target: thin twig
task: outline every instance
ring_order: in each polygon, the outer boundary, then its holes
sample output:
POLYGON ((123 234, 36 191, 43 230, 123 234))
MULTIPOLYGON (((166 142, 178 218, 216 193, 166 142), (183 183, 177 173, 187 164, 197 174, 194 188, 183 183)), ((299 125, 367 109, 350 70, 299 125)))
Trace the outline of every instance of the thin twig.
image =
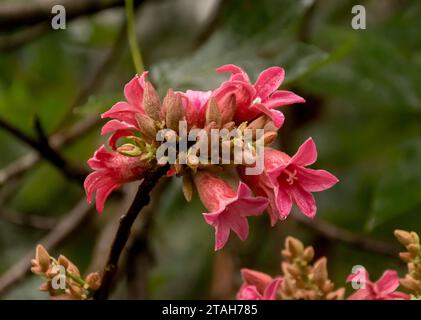
POLYGON ((84 178, 87 174, 82 169, 72 166, 67 160, 62 157, 60 153, 51 147, 48 140, 43 132, 40 122, 35 118, 35 127, 39 137, 39 139, 35 139, 20 130, 4 120, 0 118, 0 127, 14 136, 21 141, 25 143, 39 153, 44 159, 48 161, 67 177, 79 183, 83 183, 84 178))
MULTIPOLYGON (((45 0, 43 1, 34 1, 30 3, 25 2, 13 3, 2 3, 0 6, 0 31, 9 31, 13 29, 29 26, 43 22, 50 22, 54 15, 51 12, 54 5, 62 5, 66 11, 66 20, 69 21, 80 16, 93 14, 103 10, 115 7, 120 7, 124 5, 124 0, 45 0)), ((144 2, 141 0, 135 0, 136 3, 144 2)))
POLYGON ((103 272, 102 284, 95 294, 94 299, 99 300, 103 300, 108 298, 114 278, 118 268, 118 263, 122 252, 125 247, 131 232, 132 225, 140 212, 150 201, 150 193, 160 178, 165 174, 168 169, 167 165, 162 167, 159 167, 145 176, 139 187, 135 197, 131 205, 126 214, 121 217, 119 226, 112 244, 107 263, 103 272))
POLYGON ((17 225, 26 226, 42 230, 50 230, 57 225, 58 219, 53 217, 43 216, 31 214, 27 214, 4 208, 0 208, 0 219, 17 225))
POLYGON ((293 218, 310 229, 331 240, 338 240, 362 249, 377 253, 396 257, 399 251, 399 246, 371 238, 364 235, 358 234, 336 226, 319 218, 310 219, 300 214, 293 215, 293 218))
MULTIPOLYGON (((47 250, 51 250, 59 245, 81 225, 89 215, 92 210, 91 206, 87 204, 86 200, 82 199, 73 209, 62 218, 55 228, 42 239, 39 241, 47 250)), ((2 295, 14 284, 24 279, 27 274, 28 276, 30 269, 30 262, 34 255, 33 249, 27 254, 0 277, 0 295, 2 295)))

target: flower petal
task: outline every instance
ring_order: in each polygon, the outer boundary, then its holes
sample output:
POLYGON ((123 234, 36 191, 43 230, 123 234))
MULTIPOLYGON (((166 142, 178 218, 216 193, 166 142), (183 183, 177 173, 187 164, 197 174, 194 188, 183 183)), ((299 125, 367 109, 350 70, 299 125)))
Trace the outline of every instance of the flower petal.
POLYGON ((264 100, 269 97, 269 95, 279 88, 282 83, 284 79, 285 73, 284 69, 279 67, 270 67, 262 72, 259 76, 254 86, 256 90, 256 96, 264 100))
POLYGON ((289 105, 297 103, 304 103, 305 99, 301 97, 290 91, 282 90, 278 90, 271 94, 267 101, 264 102, 267 107, 271 109, 286 105, 289 105))
POLYGON ((292 198, 290 192, 288 192, 286 188, 284 188, 281 186, 277 186, 275 190, 276 200, 277 209, 279 218, 283 220, 284 219, 290 214, 292 206, 292 198))
POLYGON ((316 203, 314 197, 310 192, 306 191, 300 186, 296 184, 290 188, 292 196, 295 202, 299 208, 302 213, 311 218, 315 217, 316 211, 317 210, 316 203))
POLYGON ((222 73, 227 72, 232 73, 231 81, 232 80, 238 80, 248 82, 250 82, 249 78, 246 72, 241 68, 233 64, 226 64, 228 65, 224 65, 216 69, 217 72, 222 73))
POLYGON ((396 290, 399 286, 399 277, 396 271, 392 270, 386 270, 382 275, 380 279, 375 283, 375 286, 378 291, 378 293, 386 294, 391 293, 396 290))
POLYGON ((277 292, 279 287, 282 282, 282 278, 276 278, 268 285, 264 292, 263 297, 264 300, 276 300, 277 296, 277 292))
POLYGON ((307 166, 313 164, 317 159, 317 149, 315 144, 312 138, 308 138, 299 148, 296 154, 292 157, 291 162, 292 163, 298 166, 307 166))
POLYGON ((222 223, 219 222, 215 227, 215 251, 222 249, 225 245, 228 240, 230 232, 230 228, 226 224, 222 223))
POLYGON ((327 171, 323 170, 316 170, 300 167, 297 171, 297 177, 300 184, 304 189, 310 192, 317 192, 325 190, 330 188, 336 184, 339 180, 333 175, 327 171))

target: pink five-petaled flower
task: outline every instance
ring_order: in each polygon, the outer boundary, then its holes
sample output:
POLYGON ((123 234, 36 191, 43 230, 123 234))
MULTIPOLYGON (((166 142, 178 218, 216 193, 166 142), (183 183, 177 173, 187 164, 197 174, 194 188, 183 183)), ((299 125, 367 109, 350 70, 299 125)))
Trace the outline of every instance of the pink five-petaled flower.
POLYGON ((262 214, 268 203, 267 199, 262 197, 254 197, 250 189, 244 183, 240 182, 236 193, 227 182, 209 173, 200 172, 195 175, 195 183, 201 200, 204 205, 210 212, 203 214, 206 222, 215 227, 215 250, 222 249, 228 240, 231 228, 243 242, 248 236, 249 228, 247 216, 254 216, 262 214))
POLYGON ((365 286, 358 290, 348 297, 348 300, 406 300, 410 298, 406 293, 395 291, 399 286, 399 277, 396 271, 392 270, 386 270, 383 274, 380 279, 375 282, 370 281, 368 272, 362 267, 357 270, 359 271, 348 276, 347 282, 357 281, 359 285, 360 284, 365 286))
POLYGON ((244 284, 240 288, 237 294, 237 300, 275 300, 277 296, 277 292, 282 280, 280 277, 274 278, 264 273, 257 271, 243 268, 241 272, 244 284))
POLYGON ((232 64, 222 66, 215 71, 220 72, 228 72, 232 74, 229 80, 224 82, 213 94, 218 100, 224 99, 227 95, 235 94, 236 97, 237 107, 234 119, 237 123, 252 120, 263 113, 269 116, 277 127, 281 127, 284 121, 284 116, 281 112, 273 109, 281 106, 306 102, 303 98, 290 91, 282 90, 278 90, 284 79, 285 73, 283 68, 277 67, 271 67, 261 72, 254 85, 250 81, 248 75, 239 67, 232 64))
POLYGON ((280 151, 270 148, 265 148, 264 157, 264 172, 257 176, 246 175, 243 168, 239 168, 240 177, 244 181, 252 188, 256 195, 268 197, 269 201, 269 206, 268 211, 271 218, 271 224, 274 225, 278 219, 284 220, 289 214, 291 210, 294 201, 303 214, 311 218, 315 216, 317 209, 315 199, 311 192, 317 192, 325 190, 336 184, 338 180, 335 176, 324 170, 315 170, 304 167, 314 163, 317 159, 317 151, 316 146, 313 140, 309 137, 300 147, 296 154, 292 157, 280 151))
POLYGON ((105 201, 112 191, 118 188, 125 183, 137 180, 141 180, 150 166, 148 162, 142 161, 137 157, 130 157, 122 155, 114 151, 108 152, 104 146, 101 146, 94 154, 92 158, 88 160, 88 165, 95 171, 89 174, 85 180, 84 185, 89 204, 95 191, 96 193, 96 206, 98 213, 102 213, 105 201))

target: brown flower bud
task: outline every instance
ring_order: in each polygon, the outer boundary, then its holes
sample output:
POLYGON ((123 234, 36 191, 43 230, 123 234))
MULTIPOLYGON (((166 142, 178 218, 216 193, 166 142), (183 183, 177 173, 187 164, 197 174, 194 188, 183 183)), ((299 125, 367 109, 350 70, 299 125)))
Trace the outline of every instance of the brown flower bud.
POLYGON ((263 129, 265 125, 267 119, 266 115, 262 115, 251 122, 247 127, 247 129, 255 130, 258 129, 263 129))
POLYGON ((231 122, 228 122, 223 125, 223 129, 228 129, 226 130, 230 131, 236 127, 234 126, 236 126, 234 121, 229 121, 231 122))
POLYGON ((323 285, 328 278, 327 267, 327 260, 324 256, 323 258, 321 258, 317 261, 315 263, 312 270, 313 274, 313 279, 317 284, 322 285, 323 285))
POLYGON ((313 259, 315 254, 314 250, 312 246, 307 246, 309 247, 306 247, 303 253, 303 259, 307 262, 311 262, 313 259))
POLYGON ((400 284, 404 287, 409 290, 417 291, 417 290, 421 289, 420 282, 421 281, 418 281, 409 275, 406 275, 405 278, 401 278, 400 280, 400 284))
POLYGON ((145 115, 141 114, 136 114, 136 119, 140 128, 141 132, 148 138, 154 140, 155 140, 157 131, 156 130, 155 124, 153 120, 149 117, 145 115))
POLYGON ((144 90, 143 103, 144 109, 147 115, 152 119, 156 121, 160 121, 160 107, 161 105, 159 96, 152 84, 148 81, 146 81, 144 90))
POLYGON ((214 97, 210 97, 207 108, 205 118, 206 116, 206 125, 208 125, 213 122, 215 123, 217 128, 220 128, 222 123, 222 117, 219 105, 214 97))
POLYGON ((88 274, 85 279, 85 281, 89 286, 89 288, 93 290, 97 290, 100 287, 102 278, 99 272, 94 272, 89 274, 88 274))
POLYGON ((276 139, 277 137, 277 133, 275 132, 266 132, 263 137, 263 141, 265 146, 271 145, 276 139))
POLYGON ((407 246, 407 249, 413 257, 416 257, 420 252, 420 244, 419 244, 412 243, 407 246))
POLYGON ((412 243, 413 243, 413 239, 410 233, 406 231, 402 230, 396 230, 395 229, 394 234, 397 239, 402 245, 407 246, 412 243))
POLYGON ((166 124, 167 128, 171 129, 178 132, 179 128, 179 122, 184 119, 184 109, 182 103, 180 94, 172 92, 172 89, 169 89, 163 103, 166 113, 166 124))
POLYGON ((302 243, 297 239, 290 236, 288 236, 285 241, 285 245, 286 249, 290 252, 293 257, 296 257, 301 256, 302 252, 303 254, 304 247, 302 243))
POLYGON ((58 261, 58 264, 62 265, 67 271, 75 275, 80 276, 80 272, 78 268, 66 257, 62 255, 60 255, 57 261, 58 261))
POLYGON ((221 116, 222 124, 225 124, 232 121, 234 117, 236 110, 236 98, 235 94, 231 94, 230 96, 221 103, 221 111, 222 109, 221 116))
POLYGON ((33 273, 38 274, 45 273, 49 269, 50 263, 50 258, 49 254, 45 248, 42 245, 38 244, 36 248, 35 259, 31 260, 32 265, 31 270, 33 273))
POLYGON ((399 256, 403 262, 409 263, 412 259, 411 254, 408 252, 401 252, 400 251, 399 256))
POLYGON ((344 288, 340 288, 336 290, 327 294, 326 299, 329 300, 343 300, 344 298, 345 290, 344 288))
POLYGON ((268 121, 264 126, 263 128, 265 131, 266 132, 277 132, 278 130, 278 129, 274 124, 272 121, 268 121))

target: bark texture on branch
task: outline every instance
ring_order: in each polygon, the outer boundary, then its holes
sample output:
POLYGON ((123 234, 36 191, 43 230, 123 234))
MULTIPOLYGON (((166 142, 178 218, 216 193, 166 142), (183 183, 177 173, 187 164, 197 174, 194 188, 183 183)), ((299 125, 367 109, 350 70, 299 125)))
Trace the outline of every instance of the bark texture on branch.
POLYGON ((167 165, 162 167, 160 167, 146 175, 139 187, 134 199, 126 214, 121 217, 119 226, 110 249, 109 256, 103 272, 102 284, 95 294, 93 299, 100 300, 107 299, 110 293, 114 278, 117 272, 119 260, 129 238, 133 223, 142 209, 150 202, 150 193, 160 178, 165 175, 168 169, 167 165))

